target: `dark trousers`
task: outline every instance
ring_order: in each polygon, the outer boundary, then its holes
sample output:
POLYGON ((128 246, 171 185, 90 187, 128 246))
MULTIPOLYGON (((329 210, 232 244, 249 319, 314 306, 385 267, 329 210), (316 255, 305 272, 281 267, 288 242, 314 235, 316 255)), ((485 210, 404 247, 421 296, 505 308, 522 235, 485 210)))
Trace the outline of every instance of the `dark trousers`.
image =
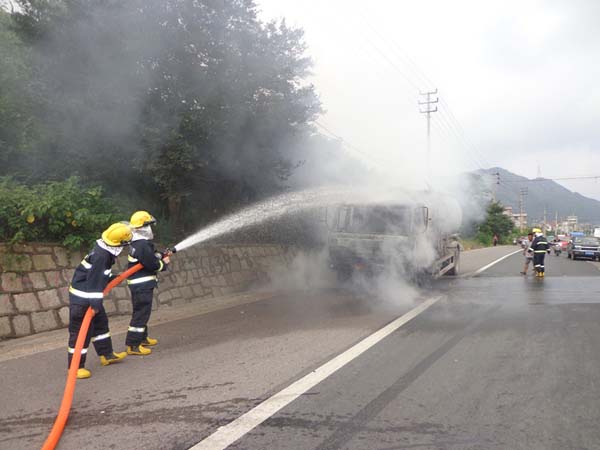
MULTIPOLYGON (((113 352, 112 340, 110 336, 108 318, 103 306, 93 317, 87 334, 85 339, 80 361, 79 368, 83 368, 85 365, 87 351, 91 340, 98 355, 110 356, 113 352)), ((70 318, 68 327, 69 333, 69 337, 68 344, 69 348, 68 359, 68 368, 70 366, 78 334, 82 324, 84 316, 89 306, 90 305, 70 304, 69 309, 70 318)))
POLYGON ((150 318, 153 299, 153 289, 134 290, 131 290, 133 311, 126 339, 126 346, 136 346, 141 344, 148 336, 148 329, 147 324, 150 318))
POLYGON ((538 272, 544 273, 545 271, 545 260, 546 252, 542 253, 534 253, 533 263, 534 265, 534 269, 538 272))

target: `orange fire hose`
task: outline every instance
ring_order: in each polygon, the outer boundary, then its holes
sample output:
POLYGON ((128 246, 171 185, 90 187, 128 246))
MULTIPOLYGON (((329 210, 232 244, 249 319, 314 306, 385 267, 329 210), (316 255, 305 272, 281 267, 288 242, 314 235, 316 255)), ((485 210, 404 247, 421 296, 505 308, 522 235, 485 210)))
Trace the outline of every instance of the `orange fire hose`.
MULTIPOLYGON (((41 450, 54 450, 59 441, 65 426, 70 411, 75 388, 77 371, 79 367, 80 360, 84 342, 94 313, 93 309, 89 307, 86 312, 76 342, 73 357, 68 372, 67 379, 62 400, 56 420, 51 431, 41 450)), ((103 292, 105 296, 116 286, 121 282, 142 268, 142 264, 138 263, 112 280, 106 287, 103 292)))

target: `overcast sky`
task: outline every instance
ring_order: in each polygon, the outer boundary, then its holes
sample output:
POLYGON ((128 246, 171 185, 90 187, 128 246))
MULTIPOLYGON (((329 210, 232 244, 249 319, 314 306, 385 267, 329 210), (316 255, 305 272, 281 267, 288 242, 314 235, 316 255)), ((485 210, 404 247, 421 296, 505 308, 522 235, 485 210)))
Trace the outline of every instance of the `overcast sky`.
MULTIPOLYGON (((263 19, 285 19, 289 25, 303 28, 314 66, 312 80, 320 94, 326 112, 320 123, 369 155, 372 163, 419 171, 426 155, 426 119, 418 110, 419 90, 438 89, 440 99, 445 102, 433 116, 432 147, 435 173, 498 166, 527 177, 537 177, 538 165, 543 177, 592 176, 600 174, 600 0, 566 0, 562 1, 508 0, 501 2, 456 0, 404 1, 383 0, 368 2, 361 0, 257 0, 263 19)), ((600 200, 600 180, 561 181, 567 188, 600 200)))

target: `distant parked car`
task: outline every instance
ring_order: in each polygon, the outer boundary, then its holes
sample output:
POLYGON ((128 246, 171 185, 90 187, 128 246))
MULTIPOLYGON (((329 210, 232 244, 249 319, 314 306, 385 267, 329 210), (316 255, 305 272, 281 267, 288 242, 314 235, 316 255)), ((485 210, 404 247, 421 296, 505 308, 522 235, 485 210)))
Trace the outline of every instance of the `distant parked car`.
POLYGON ((600 239, 595 237, 587 236, 575 236, 569 243, 567 249, 567 254, 568 258, 575 260, 579 258, 588 258, 600 261, 600 239))

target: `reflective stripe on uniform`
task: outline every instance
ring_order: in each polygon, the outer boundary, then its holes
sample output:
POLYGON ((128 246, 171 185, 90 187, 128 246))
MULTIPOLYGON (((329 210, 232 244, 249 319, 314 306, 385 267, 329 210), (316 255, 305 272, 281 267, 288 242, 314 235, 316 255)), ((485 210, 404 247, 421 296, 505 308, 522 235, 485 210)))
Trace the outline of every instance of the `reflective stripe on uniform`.
POLYGON ((69 292, 74 295, 82 298, 91 299, 102 299, 104 296, 103 292, 86 292, 78 290, 70 286, 69 288, 69 292))
POLYGON ((138 262, 138 259, 135 258, 130 255, 128 255, 128 262, 133 262, 131 263, 138 262))
MULTIPOLYGON (((74 354, 75 350, 74 348, 68 347, 68 353, 73 354, 74 354)), ((81 354, 86 354, 88 350, 87 348, 83 348, 81 351, 81 354)))
POLYGON ((159 264, 160 264, 158 271, 162 271, 164 266, 164 264, 162 260, 159 260, 159 264))
POLYGON ((157 279, 157 277, 153 275, 154 276, 149 276, 137 278, 135 279, 127 280, 127 284, 129 285, 133 285, 142 283, 150 281, 156 281, 157 279))
POLYGON ((92 268, 92 264, 86 261, 85 257, 81 262, 80 264, 86 269, 88 269, 88 270, 92 268))
POLYGON ((110 337, 111 337, 110 331, 106 333, 102 334, 91 338, 91 341, 94 342, 101 340, 106 339, 110 337))
POLYGON ((129 326, 128 329, 128 331, 135 332, 143 333, 145 331, 145 327, 137 327, 129 326))
POLYGON ((112 272, 111 269, 108 269, 104 271, 104 275, 109 276, 113 273, 112 272))
POLYGON ((548 251, 546 250, 535 250, 534 253, 543 254, 541 253, 545 253, 548 251))

